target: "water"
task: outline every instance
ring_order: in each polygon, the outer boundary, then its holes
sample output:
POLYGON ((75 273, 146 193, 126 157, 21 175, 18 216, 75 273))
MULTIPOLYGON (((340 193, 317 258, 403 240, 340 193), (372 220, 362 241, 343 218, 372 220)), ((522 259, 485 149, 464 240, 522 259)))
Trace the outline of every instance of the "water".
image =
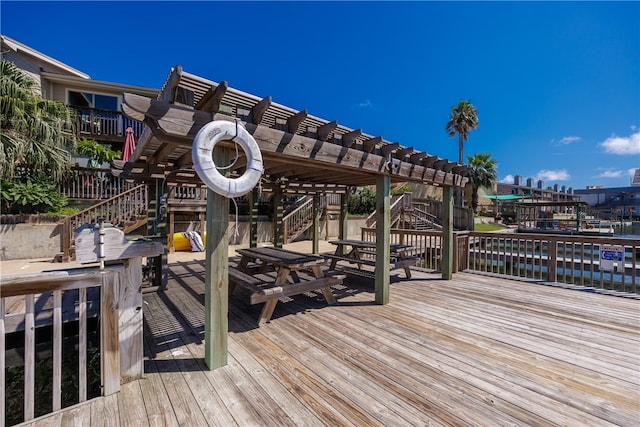
POLYGON ((614 227, 614 236, 620 238, 625 238, 636 239, 640 238, 640 222, 635 221, 628 225, 621 225, 614 227))

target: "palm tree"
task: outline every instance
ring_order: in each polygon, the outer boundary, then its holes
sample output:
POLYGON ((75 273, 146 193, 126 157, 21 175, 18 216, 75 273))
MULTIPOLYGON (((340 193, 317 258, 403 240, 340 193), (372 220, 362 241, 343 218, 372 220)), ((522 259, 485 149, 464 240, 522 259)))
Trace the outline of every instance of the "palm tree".
POLYGON ((61 177, 71 164, 71 153, 74 149, 76 140, 74 130, 71 110, 63 103, 43 98, 38 93, 35 81, 12 62, 1 58, 0 63, 0 111, 1 123, 0 144, 0 178, 11 179, 20 172, 31 174, 36 171, 55 179, 61 177))
POLYGON ((457 106, 452 106, 450 118, 446 126, 446 131, 451 138, 457 133, 458 135, 458 145, 459 151, 458 162, 463 165, 463 143, 468 140, 468 135, 469 131, 478 128, 479 123, 476 109, 469 101, 461 100, 457 106))
MULTIPOLYGON (((446 126, 446 131, 451 138, 457 133, 458 135, 458 163, 463 165, 463 145, 464 141, 468 140, 468 135, 469 131, 478 127, 477 109, 468 101, 460 100, 457 106, 452 106, 450 118, 446 126)), ((458 188, 456 192, 456 203, 458 206, 462 206, 462 189, 458 188)))
POLYGON ((491 153, 477 153, 472 156, 467 156, 468 164, 471 169, 468 175, 470 183, 472 187, 472 198, 471 203, 473 211, 476 212, 478 207, 478 190, 480 187, 491 188, 497 179, 497 162, 491 158, 491 153))

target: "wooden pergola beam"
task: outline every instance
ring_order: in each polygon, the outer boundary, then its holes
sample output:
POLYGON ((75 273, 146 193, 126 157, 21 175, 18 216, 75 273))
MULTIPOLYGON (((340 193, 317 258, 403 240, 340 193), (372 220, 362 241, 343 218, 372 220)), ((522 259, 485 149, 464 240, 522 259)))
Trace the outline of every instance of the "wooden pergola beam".
POLYGON ((465 165, 460 165, 458 164, 451 170, 453 173, 458 174, 462 176, 466 176, 471 170, 471 168, 469 166, 465 165))
POLYGON ((392 152, 400 147, 400 143, 394 142, 396 143, 389 143, 381 146, 380 151, 382 155, 382 156, 386 157, 392 152))
POLYGON ((372 153, 374 152, 377 145, 382 143, 383 139, 382 136, 378 136, 365 140, 363 143, 363 150, 368 153, 372 153))
POLYGON ((449 173, 456 165, 455 163, 452 163, 445 159, 446 163, 443 164, 440 169, 444 171, 445 172, 449 173))
POLYGON ((349 148, 353 147, 355 143, 356 138, 357 138, 362 135, 362 129, 357 129, 342 135, 342 146, 349 148))
MULTIPOLYGON (((370 184, 377 174, 390 174, 386 167, 388 157, 367 153, 356 148, 346 148, 330 142, 326 142, 291 133, 286 139, 284 131, 261 125, 245 123, 246 128, 256 141, 263 155, 266 170, 271 159, 281 162, 291 162, 295 169, 305 172, 322 171, 318 179, 325 182, 358 185, 364 180, 370 184)), ((122 109, 130 117, 136 119, 140 118, 149 124, 155 138, 162 141, 169 141, 191 147, 194 138, 199 129, 213 119, 210 113, 164 103, 145 97, 127 93, 124 97, 122 109)), ((398 168, 393 171, 392 177, 394 181, 406 180, 430 184, 429 180, 424 178, 427 174, 423 166, 415 165, 405 161, 396 160, 398 168)), ((232 116, 218 113, 212 116, 216 120, 236 121, 232 116)), ((398 148, 399 143, 383 145, 380 150, 383 153, 398 148)), ((452 173, 444 184, 455 185, 452 173)), ((223 141, 220 145, 233 145, 223 141)))
POLYGON ((166 163, 170 153, 175 149, 176 145, 177 144, 169 143, 163 143, 160 149, 155 152, 153 156, 150 157, 147 161, 150 163, 166 163))
POLYGON ((182 68, 180 65, 176 65, 173 69, 168 79, 164 89, 160 96, 160 101, 173 103, 175 100, 175 93, 176 89, 179 85, 181 78, 182 72, 182 68))
POLYGON ((438 160, 432 164, 431 168, 435 169, 436 170, 443 170, 443 166, 445 166, 448 162, 448 160, 446 159, 440 159, 438 160))
POLYGON ((228 84, 227 81, 222 81, 215 87, 210 87, 203 97, 197 103, 194 108, 198 110, 206 111, 212 113, 217 113, 220 109, 221 102, 228 88, 228 84))
POLYGON ((179 168, 193 165, 193 161, 192 154, 191 150, 189 150, 176 159, 175 164, 179 168))
POLYGON ((307 109, 298 112, 292 116, 287 119, 286 124, 287 132, 291 134, 295 134, 298 132, 300 124, 305 120, 308 115, 307 109))
POLYGON ((338 124, 338 122, 334 120, 335 121, 329 122, 317 128, 316 135, 317 133, 317 139, 321 141, 326 141, 331 133, 331 132, 337 128, 338 124))
POLYGON ((418 165, 422 163, 422 160, 428 156, 428 154, 423 152, 416 152, 418 153, 414 153, 409 156, 409 161, 413 164, 414 164, 418 165))
POLYGON ((438 156, 430 155, 428 156, 422 160, 422 165, 427 168, 430 168, 439 158, 438 156))
POLYGON ((397 149, 395 153, 395 157, 400 160, 404 160, 405 157, 410 154, 413 153, 414 149, 413 147, 404 147, 404 148, 397 149))
POLYGON ((261 121, 264 114, 272 103, 272 99, 271 96, 264 97, 262 100, 252 107, 249 116, 249 121, 254 124, 258 125, 261 121))

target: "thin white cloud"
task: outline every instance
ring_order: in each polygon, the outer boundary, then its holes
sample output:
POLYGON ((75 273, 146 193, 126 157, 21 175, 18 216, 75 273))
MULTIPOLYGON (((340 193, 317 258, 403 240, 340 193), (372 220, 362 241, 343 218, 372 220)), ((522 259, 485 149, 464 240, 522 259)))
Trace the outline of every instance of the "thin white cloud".
POLYGON ((563 170, 541 170, 536 174, 535 179, 545 181, 565 181, 570 179, 570 175, 566 170, 562 169, 563 170))
POLYGON ((577 136, 565 136, 567 137, 563 137, 560 141, 559 139, 558 144, 562 145, 566 145, 570 144, 574 142, 577 142, 581 140, 581 138, 577 136))
POLYGON ((374 107, 373 103, 368 99, 365 100, 356 104, 355 105, 356 108, 366 108, 373 109, 374 107))
POLYGON ((499 181, 500 183, 509 184, 513 184, 514 182, 514 176, 510 174, 507 174, 503 179, 499 181))
POLYGON ((607 170, 598 175, 596 178, 619 178, 623 176, 623 171, 619 170, 607 170))
POLYGON ((640 132, 637 132, 627 137, 612 136, 600 144, 606 153, 620 155, 631 155, 640 154, 640 132))

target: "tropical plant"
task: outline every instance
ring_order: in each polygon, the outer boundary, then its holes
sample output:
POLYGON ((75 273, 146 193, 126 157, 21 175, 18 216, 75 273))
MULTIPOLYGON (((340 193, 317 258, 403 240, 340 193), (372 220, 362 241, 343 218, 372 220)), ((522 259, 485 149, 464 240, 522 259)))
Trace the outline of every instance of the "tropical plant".
POLYGON ((457 133, 458 135, 458 147, 459 151, 458 162, 463 165, 463 143, 468 140, 468 133, 472 130, 478 128, 479 124, 476 108, 468 101, 462 99, 457 105, 451 107, 451 113, 449 121, 446 126, 446 131, 451 138, 457 133))
POLYGON ((480 187, 491 188, 497 179, 497 162, 491 158, 491 153, 478 153, 467 157, 468 165, 471 169, 468 175, 470 184, 472 188, 472 192, 471 205, 474 212, 477 212, 478 204, 478 190, 480 187))
POLYGON ((122 152, 112 150, 110 146, 103 145, 92 139, 88 139, 82 136, 77 142, 77 146, 76 150, 77 154, 89 157, 89 161, 88 166, 100 166, 104 163, 109 163, 116 159, 121 158, 122 152))
POLYGON ((52 183, 50 177, 41 177, 33 178, 28 177, 16 177, 12 180, 0 180, 0 188, 2 195, 2 201, 6 209, 2 209, 4 213, 15 214, 57 213, 68 204, 67 198, 59 193, 56 186, 52 183))
MULTIPOLYGON (((468 133, 473 129, 477 128, 479 126, 476 108, 468 101, 462 99, 457 105, 451 107, 451 114, 445 129, 449 136, 453 137, 457 132, 458 136, 458 163, 463 165, 463 149, 464 141, 468 141, 468 133)), ((458 206, 462 206, 462 189, 458 188, 456 192, 456 203, 458 206)))
POLYGON ((0 150, 0 178, 11 179, 17 169, 24 168, 43 172, 54 179, 60 178, 71 167, 71 154, 75 148, 75 140, 73 113, 66 105, 60 102, 46 99, 38 94, 36 82, 12 62, 4 59, 0 59, 0 113, 1 123, 0 142, 2 146, 0 150))

